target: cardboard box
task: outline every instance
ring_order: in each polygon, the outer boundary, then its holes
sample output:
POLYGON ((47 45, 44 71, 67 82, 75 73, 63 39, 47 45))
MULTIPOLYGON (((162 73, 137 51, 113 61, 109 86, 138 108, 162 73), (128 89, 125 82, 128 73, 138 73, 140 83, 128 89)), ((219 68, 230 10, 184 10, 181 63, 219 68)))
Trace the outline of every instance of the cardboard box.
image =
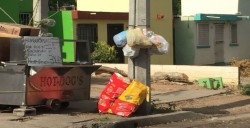
POLYGON ((13 38, 22 38, 19 36, 13 35, 4 33, 0 33, 0 61, 10 61, 10 40, 13 38))
POLYGON ((38 28, 34 28, 32 27, 30 32, 30 36, 39 36, 40 32, 40 29, 38 28))
POLYGON ((41 29, 37 28, 30 26, 18 24, 8 23, 0 22, 0 32, 14 35, 23 36, 38 36, 40 31, 40 30, 41 29))
POLYGON ((30 29, 30 31, 29 35, 23 35, 26 36, 38 36, 40 32, 40 28, 38 28, 26 25, 18 24, 9 23, 5 23, 3 24, 8 24, 12 26, 19 27, 27 29, 30 29))

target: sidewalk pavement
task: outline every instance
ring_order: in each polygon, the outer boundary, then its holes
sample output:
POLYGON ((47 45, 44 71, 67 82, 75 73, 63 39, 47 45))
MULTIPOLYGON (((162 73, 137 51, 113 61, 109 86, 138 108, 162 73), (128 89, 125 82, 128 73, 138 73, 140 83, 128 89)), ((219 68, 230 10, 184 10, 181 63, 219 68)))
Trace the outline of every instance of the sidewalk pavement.
MULTIPOLYGON (((10 113, 1 113, 0 120, 1 128, 53 128, 84 128, 83 125, 87 128, 86 122, 95 121, 96 117, 97 119, 104 115, 97 114, 97 109, 96 100, 89 100, 91 101, 86 101, 70 102, 70 106, 62 112, 56 113, 43 111, 38 113, 36 116, 24 117, 18 117, 9 112, 10 113)), ((95 127, 118 127, 120 128, 140 126, 146 126, 150 125, 170 122, 175 121, 180 121, 186 119, 193 119, 202 118, 202 115, 196 113, 185 111, 181 111, 179 112, 175 112, 163 114, 159 114, 143 116, 125 118, 118 116, 113 115, 115 118, 109 121, 106 125, 102 124, 99 125, 95 123, 95 127)), ((223 89, 218 90, 185 90, 173 92, 168 92, 164 93, 160 92, 152 91, 152 98, 155 104, 167 103, 172 102, 197 98, 209 96, 219 94, 227 91, 223 89)), ((101 93, 95 91, 91 93, 91 99, 97 99, 101 93)), ((103 85, 91 85, 91 87, 102 89, 106 86, 103 85)), ((89 124, 89 128, 94 126, 89 124)))
MULTIPOLYGON (((170 103, 173 102, 187 100, 193 99, 210 96, 223 93, 226 93, 227 91, 226 89, 222 89, 214 90, 204 89, 198 90, 192 89, 194 90, 181 90, 170 92, 160 92, 152 90, 151 93, 151 97, 154 102, 154 104, 170 103)), ((91 97, 94 98, 98 98, 100 94, 97 92, 91 92, 91 97)), ((102 89, 106 86, 103 85, 92 85, 92 87, 102 89)))
POLYGON ((203 90, 183 90, 171 92, 163 93, 156 93, 152 92, 152 99, 153 99, 155 104, 168 103, 179 101, 194 99, 204 97, 210 96, 218 94, 225 93, 228 91, 224 89, 214 90, 209 90, 205 89, 203 90))

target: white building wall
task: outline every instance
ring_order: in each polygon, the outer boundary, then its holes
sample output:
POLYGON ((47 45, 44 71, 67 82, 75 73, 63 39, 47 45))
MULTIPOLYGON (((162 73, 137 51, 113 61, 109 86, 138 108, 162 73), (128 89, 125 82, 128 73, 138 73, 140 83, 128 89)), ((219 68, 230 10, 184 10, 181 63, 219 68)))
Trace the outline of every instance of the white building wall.
MULTIPOLYGON (((250 34, 249 36, 250 30, 250 20, 243 19, 243 20, 237 22, 238 28, 238 42, 239 46, 230 46, 224 51, 227 51, 225 58, 225 61, 229 61, 233 59, 233 58, 238 59, 250 59, 250 34)), ((250 16, 250 10, 249 6, 250 4, 250 0, 239 0, 239 6, 238 4, 239 12, 244 16, 250 16)))
POLYGON ((77 0, 77 10, 82 11, 89 11, 106 12, 129 12, 129 0, 77 0))
POLYGON ((213 48, 211 47, 209 48, 196 48, 196 55, 195 64, 197 65, 212 64, 214 63, 214 54, 210 54, 213 53, 213 48))
POLYGON ((209 44, 210 48, 197 48, 198 43, 197 30, 197 25, 196 23, 195 33, 194 33, 196 38, 195 39, 195 64, 201 65, 206 64, 213 64, 215 60, 214 49, 214 42, 213 44, 214 36, 214 29, 210 29, 213 28, 213 24, 208 22, 209 24, 209 44))
MULTIPOLYGON (((238 46, 232 46, 230 45, 232 41, 231 40, 231 23, 234 23, 232 22, 225 22, 224 31, 224 62, 230 62, 234 59, 250 59, 250 36, 247 34, 250 33, 250 21, 244 20, 246 21, 238 21, 238 46)), ((215 31, 214 22, 210 22, 209 25, 210 25, 209 32, 210 36, 209 34, 210 44, 209 43, 210 48, 195 48, 195 64, 201 64, 199 65, 206 64, 211 64, 215 63, 215 38, 215 31)), ((197 47, 198 42, 196 37, 195 44, 197 47)), ((198 32, 194 32, 195 36, 197 36, 196 33, 198 32)))
POLYGON ((202 13, 217 14, 234 14, 238 13, 238 10, 239 0, 182 0, 182 4, 181 2, 182 8, 182 16, 190 16, 194 15, 198 13, 202 13))
MULTIPOLYGON (((250 29, 250 21, 248 20, 244 20, 242 21, 238 21, 238 46, 229 46, 228 44, 226 48, 225 46, 225 61, 229 62, 233 59, 250 59, 250 35, 249 37, 250 29)), ((231 40, 230 41, 231 43, 231 40)))

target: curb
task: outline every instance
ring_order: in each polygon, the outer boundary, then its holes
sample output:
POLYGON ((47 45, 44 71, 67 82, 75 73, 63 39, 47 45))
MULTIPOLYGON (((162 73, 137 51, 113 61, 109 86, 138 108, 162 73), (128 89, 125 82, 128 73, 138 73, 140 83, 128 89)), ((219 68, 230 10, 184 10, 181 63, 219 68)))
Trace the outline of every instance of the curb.
POLYGON ((188 111, 179 111, 181 112, 176 112, 164 114, 149 115, 147 116, 135 117, 129 118, 125 120, 114 122, 103 127, 108 128, 132 128, 148 126, 160 124, 171 122, 183 121, 184 120, 199 119, 197 118, 201 119, 203 116, 204 115, 188 111))

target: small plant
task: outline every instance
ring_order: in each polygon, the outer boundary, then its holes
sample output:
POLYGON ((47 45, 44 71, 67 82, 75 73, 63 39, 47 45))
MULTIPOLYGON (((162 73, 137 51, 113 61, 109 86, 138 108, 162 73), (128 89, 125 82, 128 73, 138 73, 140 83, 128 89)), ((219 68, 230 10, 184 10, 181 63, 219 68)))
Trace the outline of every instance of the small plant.
POLYGON ((97 120, 102 121, 110 121, 110 118, 106 116, 102 117, 101 117, 97 120))
POLYGON ((94 53, 93 51, 91 56, 93 61, 99 63, 113 63, 118 61, 117 57, 116 59, 116 54, 117 54, 114 46, 109 46, 106 42, 100 41, 96 43, 95 44, 94 49, 94 53))
POLYGON ((172 103, 169 103, 165 105, 156 105, 154 102, 153 100, 151 109, 152 113, 156 114, 163 113, 168 113, 176 111, 176 104, 171 102, 172 103))
POLYGON ((250 95, 250 84, 246 84, 248 85, 239 85, 239 87, 238 87, 242 95, 250 95))

